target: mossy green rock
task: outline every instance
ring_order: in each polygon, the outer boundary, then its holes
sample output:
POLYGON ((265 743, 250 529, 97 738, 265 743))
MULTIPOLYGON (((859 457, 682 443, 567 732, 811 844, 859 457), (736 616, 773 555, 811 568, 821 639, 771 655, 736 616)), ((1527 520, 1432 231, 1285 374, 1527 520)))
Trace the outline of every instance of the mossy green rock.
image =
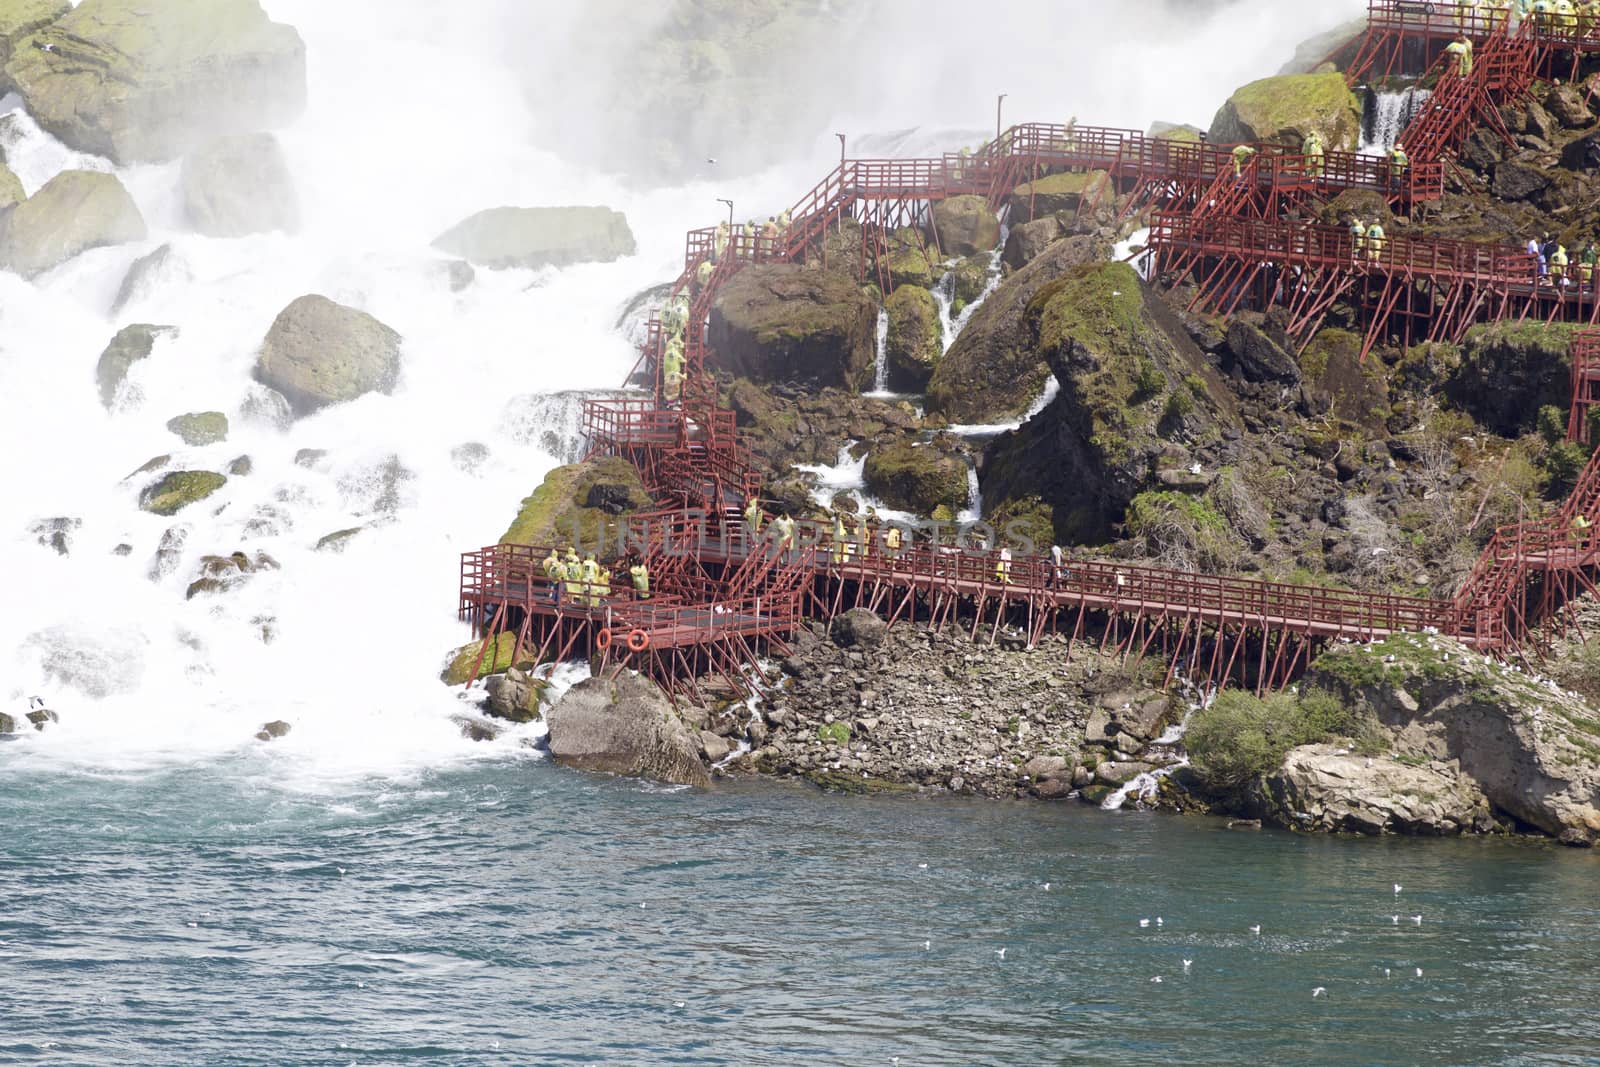
POLYGON ((1035 292, 1024 312, 1034 351, 1044 357, 1061 390, 1054 402, 1019 430, 1001 436, 988 449, 982 469, 982 488, 987 508, 1037 512, 1040 503, 1049 507, 1059 543, 1101 542, 1150 480, 1170 444, 1217 433, 1219 423, 1238 421, 1231 393, 1169 308, 1144 285, 1130 266, 1120 263, 1098 263, 1077 267, 1035 292))
POLYGON ((1282 75, 1259 80, 1238 89, 1215 115, 1208 135, 1212 143, 1267 142, 1298 149, 1309 132, 1318 131, 1329 150, 1354 150, 1359 144, 1361 129, 1361 104, 1345 83, 1344 76, 1338 72, 1282 75))
POLYGON ((867 490, 890 507, 920 516, 929 516, 941 505, 956 513, 965 508, 969 500, 968 467, 960 457, 942 451, 934 446, 901 440, 872 451, 865 462, 864 480, 867 490))
POLYGON ((1319 411, 1324 404, 1336 418, 1349 425, 1357 426, 1374 435, 1385 434, 1385 424, 1391 412, 1386 366, 1381 359, 1369 358, 1364 362, 1360 360, 1361 336, 1350 332, 1330 329, 1319 333, 1299 357, 1306 390, 1315 398, 1320 398, 1319 411))
POLYGON ((1509 321, 1473 327, 1464 341, 1460 366, 1445 384, 1446 396, 1480 423, 1500 436, 1514 437, 1534 430, 1538 409, 1551 404, 1566 412, 1572 399, 1569 348, 1574 327, 1566 324, 1547 324, 1537 319, 1521 322, 1509 321))
POLYGON ((269 132, 218 138, 185 157, 182 169, 181 186, 187 218, 197 233, 212 237, 231 238, 262 232, 296 230, 299 218, 298 199, 285 155, 276 137, 269 132))
POLYGON ((720 291, 710 314, 709 341, 722 368, 760 383, 781 382, 859 389, 869 381, 875 354, 876 307, 850 277, 790 265, 749 266, 734 276, 720 291))
POLYGON ((1083 173, 1067 173, 1051 175, 1019 186, 1013 191, 1010 201, 1011 209, 1010 219, 1013 226, 1049 216, 1061 214, 1076 214, 1085 199, 1091 204, 1107 203, 1114 195, 1108 174, 1102 170, 1083 173))
POLYGON ((201 447, 226 441, 229 430, 228 419, 222 412, 190 413, 175 417, 166 423, 167 429, 181 438, 190 447, 201 447))
POLYGON ((113 338, 100 357, 95 371, 101 403, 110 410, 133 364, 149 357, 158 338, 166 334, 176 332, 176 327, 148 324, 132 324, 120 330, 113 338))
POLYGON ((531 495, 523 500, 516 518, 500 539, 500 543, 549 547, 575 546, 584 552, 595 551, 608 560, 619 554, 620 546, 614 533, 606 538, 605 550, 600 551, 601 532, 609 525, 623 523, 627 516, 650 507, 652 501, 632 463, 619 457, 605 457, 554 469, 531 495))
POLYGON ((223 475, 208 471, 176 471, 168 474, 141 492, 139 503, 142 510, 163 516, 171 516, 184 508, 207 498, 227 484, 227 478, 223 475))
POLYGON ((1025 267, 1011 274, 972 316, 966 327, 936 367, 928 387, 928 409, 959 423, 998 423, 1021 417, 1044 390, 1050 372, 1047 362, 1037 346, 1038 337, 1025 312, 1035 293, 1074 267, 1099 260, 1107 248, 1100 242, 1090 237, 1077 237, 1056 242, 1025 267))
POLYGON ((147 236, 147 227, 138 207, 114 174, 76 170, 62 172, 0 219, 0 265, 31 278, 91 249, 141 240, 147 236))
POLYGON ((530 208, 502 207, 478 212, 435 239, 432 247, 464 259, 477 266, 491 269, 557 267, 586 262, 611 262, 636 252, 635 240, 624 214, 603 206, 530 208))
POLYGON ((891 233, 887 239, 887 248, 878 261, 882 272, 892 288, 911 286, 930 288, 935 284, 940 273, 937 255, 931 246, 925 244, 921 234, 913 228, 902 228, 891 233))
POLYGON ((895 291, 887 301, 888 329, 886 341, 887 377, 889 390, 905 393, 920 393, 925 390, 943 353, 942 336, 936 299, 929 290, 913 287, 904 287, 895 291))
POLYGON ((26 198, 25 190, 17 176, 2 163, 0 163, 0 215, 4 214, 8 209, 23 202, 26 198))
MULTIPOLYGON (((73 9, 68 0, 0 0, 0 98, 13 89, 3 69, 10 62, 18 44, 31 35, 55 22, 73 9)), ((0 210, 4 210, 4 201, 0 198, 0 210)))
POLYGON ((1001 229, 999 221, 990 210, 985 198, 973 195, 949 198, 935 203, 932 209, 932 222, 939 250, 947 257, 962 257, 994 250, 1000 243, 1001 229))
POLYGON ((370 315, 315 294, 300 297, 281 312, 266 335, 255 369, 255 380, 283 394, 297 417, 374 392, 391 393, 399 377, 401 335, 370 315))
POLYGON ((294 28, 269 21, 257 0, 84 0, 73 11, 19 44, 4 71, 41 127, 75 149, 109 157, 120 163, 174 160, 214 136, 275 128, 296 119, 304 109, 306 94, 305 47, 294 28))
POLYGON ((472 642, 457 649, 451 653, 447 664, 439 676, 446 686, 464 686, 472 675, 474 665, 478 664, 481 651, 482 659, 477 676, 482 677, 504 671, 515 665, 512 661, 517 636, 509 632, 501 632, 491 641, 486 639, 472 642))

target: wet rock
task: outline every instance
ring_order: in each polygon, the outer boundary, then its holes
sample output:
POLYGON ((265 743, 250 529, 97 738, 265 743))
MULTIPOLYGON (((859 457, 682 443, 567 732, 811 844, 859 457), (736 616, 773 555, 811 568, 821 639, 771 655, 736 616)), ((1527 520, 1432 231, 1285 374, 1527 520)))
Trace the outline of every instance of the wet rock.
POLYGON ((835 618, 830 629, 830 634, 835 644, 842 648, 875 648, 882 645, 888 631, 888 625, 875 613, 865 608, 856 608, 846 612, 835 618))
POLYGON ((148 572, 148 577, 153 581, 158 581, 173 573, 181 561, 191 530, 187 525, 178 525, 167 529, 162 536, 148 572))
POLYGON ((1115 787, 1125 785, 1141 775, 1149 773, 1155 768, 1149 763, 1131 762, 1107 762, 1099 764, 1095 770, 1095 777, 1100 783, 1115 787))
POLYGON ((472 264, 464 260, 450 260, 443 268, 451 293, 460 293, 470 287, 476 280, 476 272, 472 264))
POLYGON ((192 274, 186 262, 174 250, 172 245, 164 244, 153 251, 133 261, 124 277, 112 305, 113 314, 119 313, 127 305, 161 287, 176 287, 192 279, 192 274))
POLYGON ((272 231, 292 232, 298 227, 299 211, 297 195, 284 153, 276 137, 268 132, 218 138, 185 157, 181 177, 181 190, 188 219, 195 231, 210 237, 231 238, 272 231))
POLYGON ((1502 200, 1517 201, 1530 200, 1546 190, 1551 184, 1551 178, 1542 167, 1529 163, 1512 160, 1496 166, 1491 189, 1494 195, 1502 200))
POLYGON ((0 5, 0 98, 14 89, 3 70, 11 60, 19 45, 26 47, 26 39, 55 22, 72 10, 72 5, 66 0, 8 0, 0 5))
POLYGON ((925 390, 943 354, 943 346, 937 301, 929 290, 907 285, 895 290, 886 303, 888 326, 885 348, 888 387, 895 392, 920 393, 925 390))
POLYGON ((83 0, 75 10, 41 31, 6 65, 6 74, 23 95, 29 111, 42 128, 75 149, 110 157, 120 163, 173 160, 213 136, 279 126, 295 119, 305 107, 305 48, 294 28, 270 22, 256 0, 164 0, 156 5, 137 0, 83 0))
POLYGON ((1019 269, 1030 263, 1045 251, 1047 247, 1062 236, 1064 232, 1062 225, 1056 217, 1050 216, 1029 222, 1015 225, 1010 230, 1001 260, 1014 269, 1019 269))
POLYGON ((1258 326, 1243 318, 1236 318, 1230 325, 1228 331, 1228 346, 1240 370, 1249 381, 1273 381, 1296 384, 1300 381, 1301 371, 1294 357, 1258 326))
POLYGON ((193 599, 197 596, 227 593, 239 588, 252 576, 260 572, 280 569, 277 561, 265 553, 257 552, 253 558, 242 552, 236 552, 228 556, 210 555, 202 557, 196 577, 187 588, 186 599, 193 599))
POLYGON ((506 729, 494 722, 463 714, 452 716, 452 721, 458 726, 463 737, 468 740, 476 742, 490 742, 498 740, 506 729))
POLYGON ((169 431, 177 435, 190 447, 201 447, 226 441, 229 429, 228 420, 221 412, 187 413, 168 420, 166 426, 169 431))
POLYGON ((26 199, 26 192, 19 178, 0 161, 0 215, 26 199))
POLYGON ((547 714, 550 752, 558 764, 582 770, 702 787, 710 786, 709 774, 698 756, 698 739, 685 727, 659 689, 639 676, 625 674, 614 679, 592 678, 573 687, 547 714))
POLYGON ((1013 227, 1054 216, 1064 216, 1069 224, 1072 217, 1091 206, 1108 202, 1116 195, 1109 176, 1105 171, 1092 171, 1085 173, 1067 173, 1051 175, 1017 186, 1010 198, 1010 216, 1013 227))
POLYGON ((249 455, 241 455, 230 462, 227 468, 227 475, 234 477, 242 477, 250 475, 253 470, 253 461, 249 455))
POLYGON ((288 401, 281 393, 258 382, 250 382, 247 386, 247 392, 238 409, 238 419, 243 422, 285 431, 293 425, 294 417, 288 401))
POLYGON ((814 386, 835 386, 858 390, 869 381, 875 354, 876 308, 849 277, 786 264, 745 268, 720 290, 710 315, 709 342, 730 372, 760 382, 786 382, 814 386))
POLYGON ((135 202, 114 174, 72 170, 57 174, 31 197, 0 217, 0 264, 30 279, 88 250, 145 239, 148 230, 135 202))
POLYGON ((602 531, 624 521, 627 516, 649 508, 652 502, 633 463, 619 457, 604 457, 552 470, 534 492, 522 501, 518 513, 500 539, 500 543, 541 546, 578 545, 606 559, 614 558, 622 547, 614 534, 606 539, 602 531), (591 499, 603 506, 591 505, 591 499))
POLYGON ((459 470, 465 473, 477 473, 490 457, 489 447, 479 442, 468 442, 452 448, 450 454, 452 464, 459 470))
POLYGON ((59 723, 59 716, 55 711, 43 708, 39 708, 26 713, 26 719, 33 727, 36 732, 42 732, 50 725, 59 723))
POLYGON ((296 416, 305 416, 332 405, 349 401, 372 392, 391 393, 399 378, 401 336, 368 313, 336 303, 320 295, 301 296, 281 312, 267 334, 254 371, 258 382, 282 393, 296 416))
POLYGON ((500 673, 519 665, 513 662, 513 656, 516 649, 516 634, 500 632, 485 650, 485 641, 474 641, 452 651, 439 679, 447 686, 465 685, 472 675, 474 666, 478 665, 477 677, 482 678, 500 673))
POLYGON ((590 207, 496 208, 482 211, 456 225, 433 242, 433 248, 462 258, 477 266, 492 269, 558 267, 587 262, 610 262, 635 253, 635 239, 624 215, 606 207, 590 207))
POLYGON ((320 552, 343 553, 354 538, 362 532, 363 527, 356 527, 333 532, 323 536, 317 541, 314 550, 320 552))
POLYGON ((698 736, 700 746, 706 760, 713 764, 717 763, 726 758, 733 749, 727 739, 711 731, 701 731, 698 736))
POLYGON ((1001 226, 982 196, 958 196, 935 202, 932 211, 932 223, 939 250, 947 257, 959 257, 992 250, 1000 244, 1001 226))
POLYGON ((488 698, 485 708, 487 714, 495 718, 516 723, 534 722, 539 718, 541 706, 548 684, 516 668, 512 668, 504 674, 489 677, 484 685, 488 698))
POLYGON ((1552 88, 1544 100, 1543 107, 1561 126, 1569 130, 1584 128, 1593 124, 1595 117, 1586 105, 1583 97, 1573 85, 1560 85, 1552 88))
POLYGON ((264 724, 254 737, 258 740, 265 742, 282 738, 288 735, 292 728, 290 723, 280 720, 276 720, 264 724))
POLYGON ((208 471, 175 471, 149 486, 140 494, 139 505, 141 509, 161 516, 171 516, 184 508, 207 498, 222 488, 227 482, 227 478, 223 475, 208 471))
POLYGON ((1572 326, 1506 322, 1473 327, 1461 349, 1461 360, 1445 381, 1445 392, 1451 401, 1488 429, 1501 436, 1514 437, 1535 430, 1537 413, 1541 407, 1553 405, 1565 411, 1571 399, 1571 380, 1568 350, 1572 326))
POLYGON ((1560 161, 1561 166, 1570 170, 1588 172, 1600 167, 1600 132, 1592 133, 1570 143, 1563 149, 1560 161))
POLYGON ((15 718, 8 714, 0 713, 0 735, 8 735, 17 733, 17 723, 15 718))
POLYGON ((1069 763, 1064 757, 1054 756, 1037 756, 1027 762, 1022 768, 1022 773, 1031 779, 1038 780, 1061 778, 1069 771, 1069 763))
POLYGON ((1269 142, 1298 150, 1307 134, 1318 131, 1329 150, 1355 150, 1360 140, 1362 107, 1345 83, 1344 76, 1337 72, 1312 74, 1284 75, 1258 80, 1236 90, 1214 117, 1209 132, 1210 141, 1217 144, 1269 142))
POLYGON ((112 407, 121 388, 134 364, 150 356, 158 339, 168 335, 177 336, 177 327, 148 324, 133 324, 119 330, 99 358, 96 369, 96 378, 102 403, 108 410, 112 407))
POLYGON ((303 448, 296 451, 293 462, 298 466, 308 469, 316 469, 329 454, 328 450, 312 448, 303 448))
POLYGON ((965 508, 969 499, 969 467, 960 456, 936 446, 902 439, 872 450, 866 460, 863 476, 867 491, 892 508, 924 516, 932 515, 941 505, 956 513, 965 508))
POLYGON ((82 527, 82 519, 67 517, 57 517, 38 520, 31 524, 28 529, 29 533, 41 547, 52 549, 59 555, 66 556, 70 553, 72 535, 82 527))

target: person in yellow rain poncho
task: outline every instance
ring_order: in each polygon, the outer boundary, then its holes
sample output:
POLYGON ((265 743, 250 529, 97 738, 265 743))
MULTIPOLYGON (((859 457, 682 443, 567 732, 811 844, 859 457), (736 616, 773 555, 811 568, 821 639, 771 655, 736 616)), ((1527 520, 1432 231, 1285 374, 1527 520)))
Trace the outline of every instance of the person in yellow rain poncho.
POLYGON ((1302 145, 1302 153, 1307 159, 1307 173, 1313 177, 1320 178, 1324 172, 1325 147, 1320 134, 1313 129, 1304 139, 1302 145))
POLYGON ((1379 261, 1385 249, 1387 241, 1386 232, 1379 221, 1375 221, 1367 230, 1366 243, 1367 257, 1369 261, 1375 263, 1379 261))

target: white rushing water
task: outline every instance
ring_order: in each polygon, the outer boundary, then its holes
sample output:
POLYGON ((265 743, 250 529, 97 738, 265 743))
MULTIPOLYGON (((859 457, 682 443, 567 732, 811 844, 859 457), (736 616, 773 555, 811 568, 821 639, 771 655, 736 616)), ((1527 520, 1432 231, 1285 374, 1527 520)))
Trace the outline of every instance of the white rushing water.
POLYGON ((1416 116, 1422 112, 1431 96, 1430 90, 1412 87, 1402 90, 1376 91, 1369 93, 1365 100, 1360 150, 1362 154, 1387 155, 1416 116))
MULTIPOLYGON (((280 134, 300 198, 300 231, 223 241, 193 235, 183 222, 178 164, 124 167, 73 152, 39 130, 8 96, 8 160, 30 194, 65 167, 115 170, 135 198, 151 229, 147 241, 89 252, 32 281, 0 272, 1 564, 7 603, 0 615, 0 711, 19 714, 36 693, 63 714, 58 728, 25 738, 29 759, 100 768, 131 768, 238 753, 263 721, 286 719, 294 726, 272 755, 309 783, 400 772, 506 748, 466 743, 449 717, 461 703, 436 680, 442 654, 469 636, 454 616, 459 553, 494 541, 547 470, 578 455, 577 415, 584 391, 618 388, 636 358, 625 331, 614 327, 633 296, 678 274, 685 230, 718 218, 720 196, 761 218, 789 204, 832 164, 837 149, 827 129, 817 130, 818 150, 768 172, 647 189, 569 163, 542 134, 541 108, 582 106, 577 90, 557 101, 525 92, 526 56, 499 32, 508 11, 540 27, 543 53, 604 50, 569 4, 478 1, 443 9, 413 0, 264 0, 271 17, 297 26, 308 46, 309 110, 280 134), (404 336, 402 379, 392 396, 367 396, 281 428, 248 416, 255 352, 278 311, 306 292, 368 310, 404 336), (639 251, 621 262, 537 271, 478 271, 474 284, 456 293, 432 239, 486 206, 606 203, 627 213, 639 251), (151 478, 129 473, 161 454, 177 469, 219 470, 248 454, 254 469, 172 520, 139 511, 136 497, 151 478), (95 363, 114 332, 134 322, 172 325, 108 413, 95 392, 95 363), (203 555, 266 552, 280 564, 227 595, 185 598, 203 555), (233 425, 227 443, 189 449, 164 426, 173 415, 224 411, 233 425), (111 307, 131 262, 169 244, 167 264, 118 312, 111 307), (35 524, 68 519, 69 555, 39 545, 35 524), (325 534, 359 528, 342 553, 316 550, 325 534), (156 567, 163 538, 182 544, 156 567)), ((1274 68, 1310 28, 1301 16, 1261 19, 1258 4, 1240 4, 1152 41, 1137 27, 1081 47, 1081 73, 1057 49, 1021 44, 1014 62, 970 85, 919 55, 913 72, 841 117, 838 129, 883 130, 916 121, 984 129, 995 92, 1012 91, 1009 118, 1046 118, 1075 111, 1105 122, 1206 121, 1229 89, 1274 68), (1158 56, 1203 78, 1135 79, 1133 94, 1103 92, 1158 56), (1221 62, 1194 42, 1244 35, 1253 44, 1221 62)), ((1020 5, 1048 21, 1061 15, 1047 4, 1020 5)), ((1110 25, 1116 16, 1085 7, 1080 16, 1110 25)), ((918 146, 935 137, 910 131, 895 143, 918 146)), ((1330 23, 1360 5, 1339 0, 1330 23)))

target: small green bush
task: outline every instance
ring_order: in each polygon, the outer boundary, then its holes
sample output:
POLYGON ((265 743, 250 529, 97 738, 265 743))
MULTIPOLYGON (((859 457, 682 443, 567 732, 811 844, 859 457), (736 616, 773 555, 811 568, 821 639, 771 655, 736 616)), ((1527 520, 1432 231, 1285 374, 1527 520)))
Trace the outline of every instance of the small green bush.
POLYGON ((1169 394, 1165 407, 1165 416, 1174 419, 1182 419, 1194 411, 1196 404, 1191 392, 1180 390, 1169 394))
POLYGON ((1551 447, 1544 459, 1543 466, 1550 479, 1550 492, 1557 494, 1563 494, 1572 488, 1590 458, 1590 451, 1582 443, 1562 442, 1551 447))
POLYGON ((1554 405, 1545 405, 1538 410, 1536 418, 1537 432, 1546 443, 1553 446, 1565 439, 1568 425, 1568 415, 1563 411, 1554 405))
POLYGON ((817 732, 819 739, 826 743, 841 745, 847 745, 851 736, 851 731, 848 723, 837 721, 833 723, 820 726, 817 732))
POLYGON ((1380 749, 1376 728, 1329 693, 1308 691, 1299 697, 1284 692, 1260 699, 1247 692, 1231 690, 1219 694, 1210 706, 1194 713, 1184 741, 1193 766, 1211 787, 1222 790, 1236 789, 1278 768, 1289 750, 1304 745, 1323 743, 1337 738, 1353 740, 1358 750, 1371 754, 1380 749))
POLYGON ((1134 384, 1135 388, 1134 396, 1138 398, 1151 397, 1165 389, 1167 385, 1167 376, 1151 361, 1142 357, 1138 362, 1137 373, 1134 384))

